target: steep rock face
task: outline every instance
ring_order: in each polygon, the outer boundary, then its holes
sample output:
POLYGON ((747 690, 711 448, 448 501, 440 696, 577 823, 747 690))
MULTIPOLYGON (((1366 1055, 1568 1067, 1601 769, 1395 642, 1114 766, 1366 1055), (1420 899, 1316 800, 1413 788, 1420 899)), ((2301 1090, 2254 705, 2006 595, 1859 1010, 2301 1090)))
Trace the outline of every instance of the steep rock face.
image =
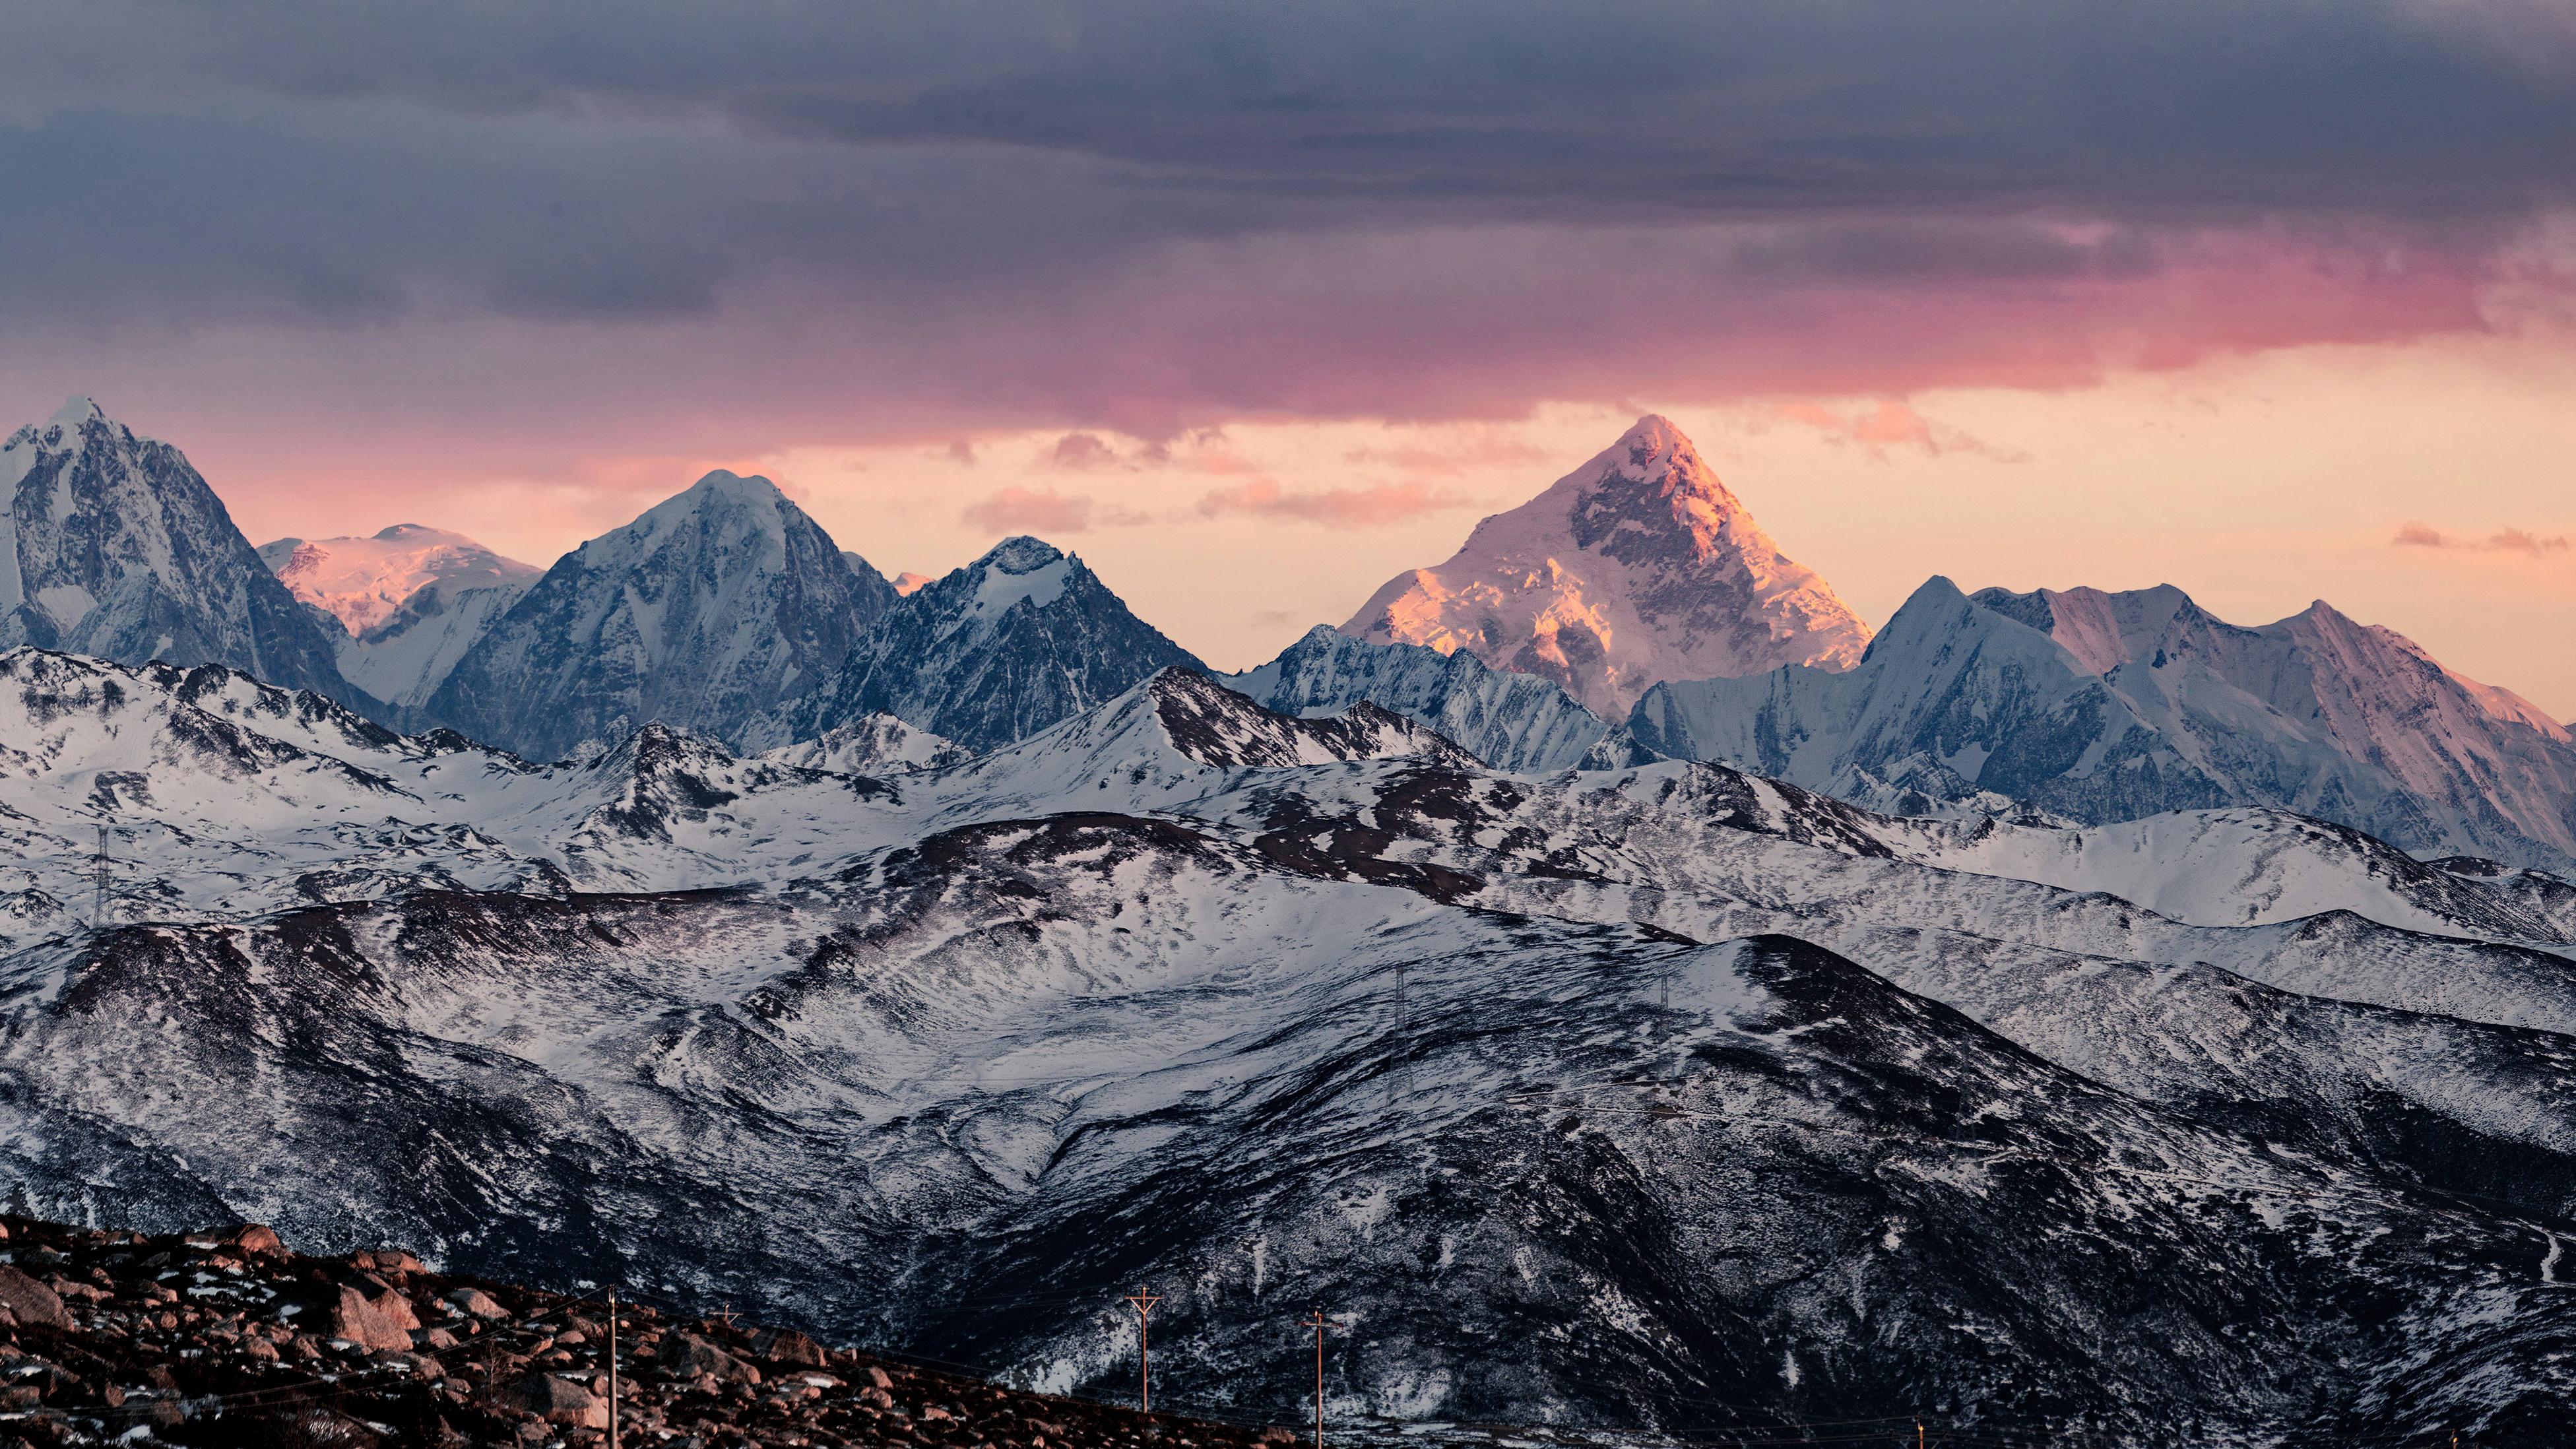
POLYGON ((869 714, 885 712, 978 753, 1020 740, 1127 691, 1168 666, 1202 667, 1197 659, 1134 615, 1080 560, 1032 537, 1009 538, 971 564, 913 590, 891 606, 850 655, 828 688, 780 713, 767 732, 781 739, 810 739, 869 714))
POLYGON ((342 678, 330 634, 271 573, 206 483, 176 448, 138 435, 107 417, 87 398, 75 398, 45 424, 20 428, 0 448, 0 646, 31 644, 133 663, 159 659, 182 665, 220 663, 291 688, 307 688, 371 709, 381 707, 342 678))
POLYGON ((1644 690, 1660 680, 1758 674, 1789 663, 1841 668, 1859 660, 1869 632, 1816 573, 1787 559, 1669 420, 1649 415, 1612 446, 1525 505, 1482 521, 1450 561, 1390 579, 1342 628, 1355 638, 1472 653, 1490 666, 1547 677, 1596 714, 1619 719, 1644 690))
POLYGON ((2576 860, 2576 749, 2563 728, 2514 695, 2452 674, 2392 630, 2358 625, 2323 604, 2276 624, 2248 629, 2218 621, 2171 587, 2122 594, 1983 591, 1971 598, 1937 577, 1910 598, 1857 667, 1843 674, 1791 666, 1759 678, 1665 683, 1639 700, 1629 728, 1645 746, 1679 757, 1723 760, 1875 807, 1922 814, 1951 801, 1994 814, 2032 808, 2088 824, 2229 804, 2280 806, 2363 830, 2419 852, 2475 854, 2563 868, 2576 860))
POLYGON ((1224 679, 1226 684, 1274 710, 1298 715, 1337 714, 1365 701, 1419 721, 1451 739, 1493 768, 1516 772, 1543 772, 1611 762, 1633 763, 1635 754, 1610 724, 1586 710, 1560 687, 1533 675, 1492 669, 1468 651, 1445 653, 1419 644, 1374 644, 1319 625, 1269 663, 1224 679))
POLYGON ((284 539, 260 546, 258 552, 299 599, 334 616, 348 635, 338 643, 338 663, 344 675, 377 697, 406 707, 424 703, 462 656, 544 571, 504 557, 463 535, 414 524, 398 524, 368 538, 284 539))
POLYGON ((659 721, 745 744, 765 712, 818 688, 895 596, 880 575, 861 569, 768 480, 718 470, 623 528, 589 541, 557 562, 468 649, 426 704, 429 717, 529 757, 552 758, 611 742, 647 722, 659 721))

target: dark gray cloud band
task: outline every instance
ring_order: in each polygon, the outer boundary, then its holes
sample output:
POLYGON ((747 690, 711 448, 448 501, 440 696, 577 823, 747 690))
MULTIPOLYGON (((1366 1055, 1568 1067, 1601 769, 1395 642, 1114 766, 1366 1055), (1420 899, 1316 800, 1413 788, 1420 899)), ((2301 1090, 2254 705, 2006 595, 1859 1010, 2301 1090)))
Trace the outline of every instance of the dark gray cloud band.
MULTIPOLYGON (((483 317, 562 328, 742 318, 859 386, 895 381, 1046 402, 1052 423, 1206 410, 1342 408, 1392 379, 1417 408, 1502 405, 1488 387, 1595 396, 1670 384, 1690 371, 1688 336, 1766 346, 1831 330, 1825 364, 1774 363, 1789 381, 1864 377, 1841 362, 1884 358, 1882 386, 1944 375, 1940 341, 1971 313, 1979 379, 2088 366, 2084 340, 2010 338, 2125 287, 2124 330, 2170 321, 2243 344, 2461 324, 2476 277, 2512 236, 2576 190, 2576 30, 2555 0, 2172 0, 2137 6, 2022 0, 1173 3, 379 3, 375 0, 88 0, 12 7, 0 77, 0 324, 35 349, 69 328, 402 329, 483 317), (2234 337, 2212 286, 2163 304, 2154 289, 2195 267, 2262 268, 2261 255, 2296 256, 2318 298, 2270 307, 2234 337), (781 321, 830 318, 828 346, 781 321)), ((1738 387, 1761 361, 1730 357, 1712 371, 1738 387)))

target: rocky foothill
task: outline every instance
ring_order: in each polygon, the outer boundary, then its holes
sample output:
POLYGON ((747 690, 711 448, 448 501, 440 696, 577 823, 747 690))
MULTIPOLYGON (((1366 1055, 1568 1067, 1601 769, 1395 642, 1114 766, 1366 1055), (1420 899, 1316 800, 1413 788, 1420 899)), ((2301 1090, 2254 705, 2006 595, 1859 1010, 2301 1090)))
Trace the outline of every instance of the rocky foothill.
MULTIPOLYGON (((0 1449, 116 1442, 369 1449, 379 1446, 516 1446, 572 1449, 609 1443, 611 1323, 605 1303, 431 1272, 409 1252, 376 1249, 327 1258, 294 1253, 259 1225, 175 1237, 91 1230, 0 1216, 0 1449)), ((698 1449, 893 1443, 999 1449, 1094 1445, 1240 1449, 1293 1437, 1010 1390, 819 1344, 800 1332, 620 1303, 615 1326, 617 1430, 622 1444, 698 1449)))

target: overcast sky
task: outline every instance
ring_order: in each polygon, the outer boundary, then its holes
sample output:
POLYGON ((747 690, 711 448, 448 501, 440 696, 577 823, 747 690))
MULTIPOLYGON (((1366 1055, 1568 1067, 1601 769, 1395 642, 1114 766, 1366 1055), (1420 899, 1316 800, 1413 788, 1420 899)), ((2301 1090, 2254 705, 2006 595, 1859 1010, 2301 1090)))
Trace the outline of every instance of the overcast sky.
POLYGON ((1015 527, 1079 548, 1153 619, 1220 664, 1250 663, 1313 622, 1339 622, 1383 576, 1445 556, 1478 515, 1536 492, 1651 406, 1691 428, 1781 543, 1877 620, 1933 571, 1970 586, 2176 583, 2247 623, 2327 598, 2416 636, 2452 664, 2576 714, 2575 478, 2576 8, 2560 0, 1905 0, 1027 4, 122 3, 0 4, 0 405, 31 421, 77 391, 192 455, 255 538, 438 523, 542 563, 719 463, 762 466, 886 570, 943 571, 1015 527))

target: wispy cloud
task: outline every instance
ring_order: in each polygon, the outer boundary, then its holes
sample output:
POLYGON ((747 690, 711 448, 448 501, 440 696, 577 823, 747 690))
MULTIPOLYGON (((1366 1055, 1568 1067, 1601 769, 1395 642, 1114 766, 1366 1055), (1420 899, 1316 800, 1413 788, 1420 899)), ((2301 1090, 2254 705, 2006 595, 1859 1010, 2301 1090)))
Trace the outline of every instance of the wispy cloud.
POLYGON ((1094 497, 1013 485, 999 490, 961 509, 961 522, 992 533, 1077 534, 1103 528, 1136 526, 1154 521, 1149 515, 1113 505, 1104 505, 1094 497))
POLYGON ((1368 486, 1301 491, 1287 490, 1274 479, 1263 477, 1209 491, 1198 500, 1194 512, 1203 519, 1243 516, 1267 517, 1348 527, 1384 526, 1474 501, 1459 494, 1415 481, 1393 482, 1368 486))
POLYGON ((2564 535, 2539 535, 2518 527, 2504 527, 2482 537, 2446 533, 2420 521, 2410 521, 2401 525, 2391 540, 2393 545, 2431 549, 2513 553, 2534 557, 2564 552, 2570 548, 2570 540, 2564 535))
POLYGON ((1814 429, 1832 441, 1860 447, 1875 458, 1884 459, 1892 449, 1915 449, 1932 456, 1971 455, 2007 462, 2027 462, 2026 452, 1991 443, 1959 428, 1927 418, 1903 400, 1881 399, 1872 407, 1856 412, 1840 411, 1812 400, 1780 404, 1775 415, 1782 421, 1814 429))

